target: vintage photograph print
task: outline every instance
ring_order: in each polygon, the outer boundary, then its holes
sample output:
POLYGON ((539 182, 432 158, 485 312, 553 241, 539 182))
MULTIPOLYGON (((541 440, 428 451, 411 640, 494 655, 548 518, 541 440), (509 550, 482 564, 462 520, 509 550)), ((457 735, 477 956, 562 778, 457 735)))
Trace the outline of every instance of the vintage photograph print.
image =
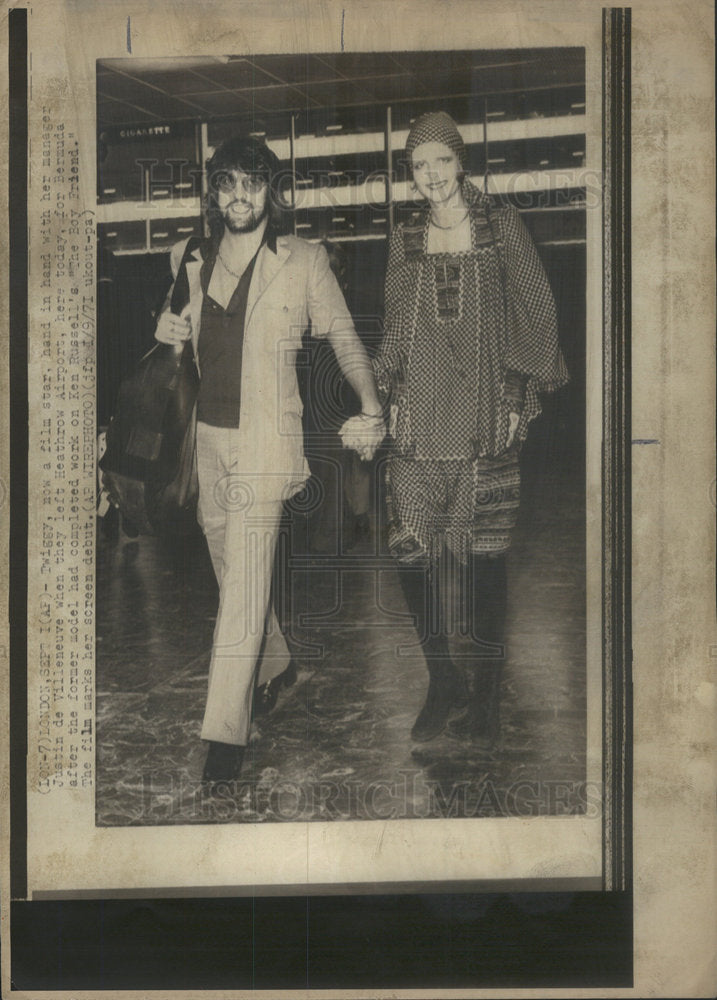
POLYGON ((83 0, 50 0, 9 10, 7 428, 0 496, 6 515, 8 744, 3 935, 4 989, 24 995, 130 990, 383 994, 507 990, 713 995, 713 762, 714 426, 694 416, 714 404, 714 164, 713 11, 701 0, 604 8, 594 3, 319 4, 90 4, 83 0))
POLYGON ((586 74, 582 47, 99 60, 97 64, 98 424, 100 489, 96 616, 96 825, 102 827, 600 815, 601 785, 588 770, 588 710, 599 712, 601 659, 588 657, 586 534, 586 218, 601 206, 600 176, 586 153, 586 74))

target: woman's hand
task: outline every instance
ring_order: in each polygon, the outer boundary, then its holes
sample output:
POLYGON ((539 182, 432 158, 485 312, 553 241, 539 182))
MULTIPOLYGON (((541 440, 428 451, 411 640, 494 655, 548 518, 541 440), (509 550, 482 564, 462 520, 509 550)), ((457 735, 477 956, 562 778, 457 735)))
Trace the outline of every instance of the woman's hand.
POLYGON ((509 424, 506 445, 506 450, 510 449, 514 441, 516 432, 519 424, 520 418, 519 414, 512 411, 508 414, 509 424))
POLYGON ((155 339, 160 342, 174 346, 180 346, 192 336, 191 320, 188 312, 179 317, 167 310, 160 315, 155 332, 155 339))
POLYGON ((359 414, 348 419, 338 431, 342 441, 343 447, 354 449, 363 461, 371 460, 385 437, 386 429, 382 416, 372 416, 364 414, 359 414))
POLYGON ((398 404, 392 403, 389 409, 389 434, 395 441, 397 436, 398 416, 398 404))

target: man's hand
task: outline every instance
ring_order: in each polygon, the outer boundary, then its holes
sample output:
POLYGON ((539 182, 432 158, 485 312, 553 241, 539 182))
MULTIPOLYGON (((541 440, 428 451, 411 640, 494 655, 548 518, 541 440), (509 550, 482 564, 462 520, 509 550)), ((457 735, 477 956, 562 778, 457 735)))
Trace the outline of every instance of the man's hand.
POLYGON ((187 311, 180 318, 167 309, 160 315, 155 333, 155 339, 159 342, 177 347, 181 345, 190 338, 192 330, 190 317, 187 311))
POLYGON ((342 441, 343 447, 354 449, 363 461, 371 460, 386 435, 386 429, 382 416, 372 416, 364 414, 360 414, 348 419, 341 428, 339 432, 342 441))

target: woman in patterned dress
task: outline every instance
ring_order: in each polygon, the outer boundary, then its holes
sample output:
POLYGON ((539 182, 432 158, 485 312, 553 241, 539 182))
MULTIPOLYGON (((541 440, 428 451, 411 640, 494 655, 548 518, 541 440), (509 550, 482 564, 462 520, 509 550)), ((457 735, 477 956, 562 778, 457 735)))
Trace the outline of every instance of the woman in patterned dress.
POLYGON ((415 186, 426 201, 425 207, 406 223, 398 224, 391 237, 385 289, 386 309, 384 342, 373 365, 379 389, 390 404, 393 447, 387 471, 389 542, 409 609, 415 617, 429 676, 427 697, 410 734, 415 741, 430 740, 446 729, 491 747, 497 736, 507 590, 505 559, 517 517, 520 494, 518 452, 531 420, 540 413, 539 392, 554 390, 568 380, 558 342, 554 300, 538 254, 515 209, 495 206, 465 177, 466 149, 454 121, 442 111, 419 116, 409 132, 406 148, 415 186))

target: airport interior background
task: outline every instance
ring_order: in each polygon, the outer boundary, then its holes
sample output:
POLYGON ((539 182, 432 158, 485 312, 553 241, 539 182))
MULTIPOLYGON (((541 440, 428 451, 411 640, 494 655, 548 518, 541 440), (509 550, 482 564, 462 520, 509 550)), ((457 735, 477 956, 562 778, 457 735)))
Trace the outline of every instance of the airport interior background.
POLYGON ((307 345, 299 356, 306 409, 305 433, 313 480, 290 512, 280 555, 292 568, 291 630, 299 647, 297 679, 283 690, 273 712, 255 723, 245 770, 248 792, 220 810, 195 795, 204 755, 199 733, 218 592, 200 530, 179 537, 138 535, 111 510, 98 529, 97 671, 98 825, 108 825, 580 813, 586 809, 585 403, 587 169, 585 68, 582 48, 508 51, 338 53, 160 60, 107 60, 97 64, 98 191, 98 432, 109 423, 120 383, 153 344, 154 318, 170 283, 169 248, 188 235, 202 235, 203 164, 219 142, 238 131, 262 137, 280 157, 295 236, 332 243, 343 263, 347 303, 369 352, 380 342, 387 237, 417 205, 402 152, 411 122, 425 110, 445 110, 453 116, 467 144, 471 178, 492 197, 516 205, 539 250, 557 302, 560 342, 570 374, 570 384, 545 401, 521 454, 522 509, 509 561, 509 629, 500 744, 487 752, 445 735, 417 747, 408 734, 425 695, 427 677, 385 544, 381 484, 387 449, 363 472, 359 505, 336 479, 339 416, 349 416, 356 404, 335 373, 336 405, 325 419, 314 373, 331 369, 322 347, 307 345))

